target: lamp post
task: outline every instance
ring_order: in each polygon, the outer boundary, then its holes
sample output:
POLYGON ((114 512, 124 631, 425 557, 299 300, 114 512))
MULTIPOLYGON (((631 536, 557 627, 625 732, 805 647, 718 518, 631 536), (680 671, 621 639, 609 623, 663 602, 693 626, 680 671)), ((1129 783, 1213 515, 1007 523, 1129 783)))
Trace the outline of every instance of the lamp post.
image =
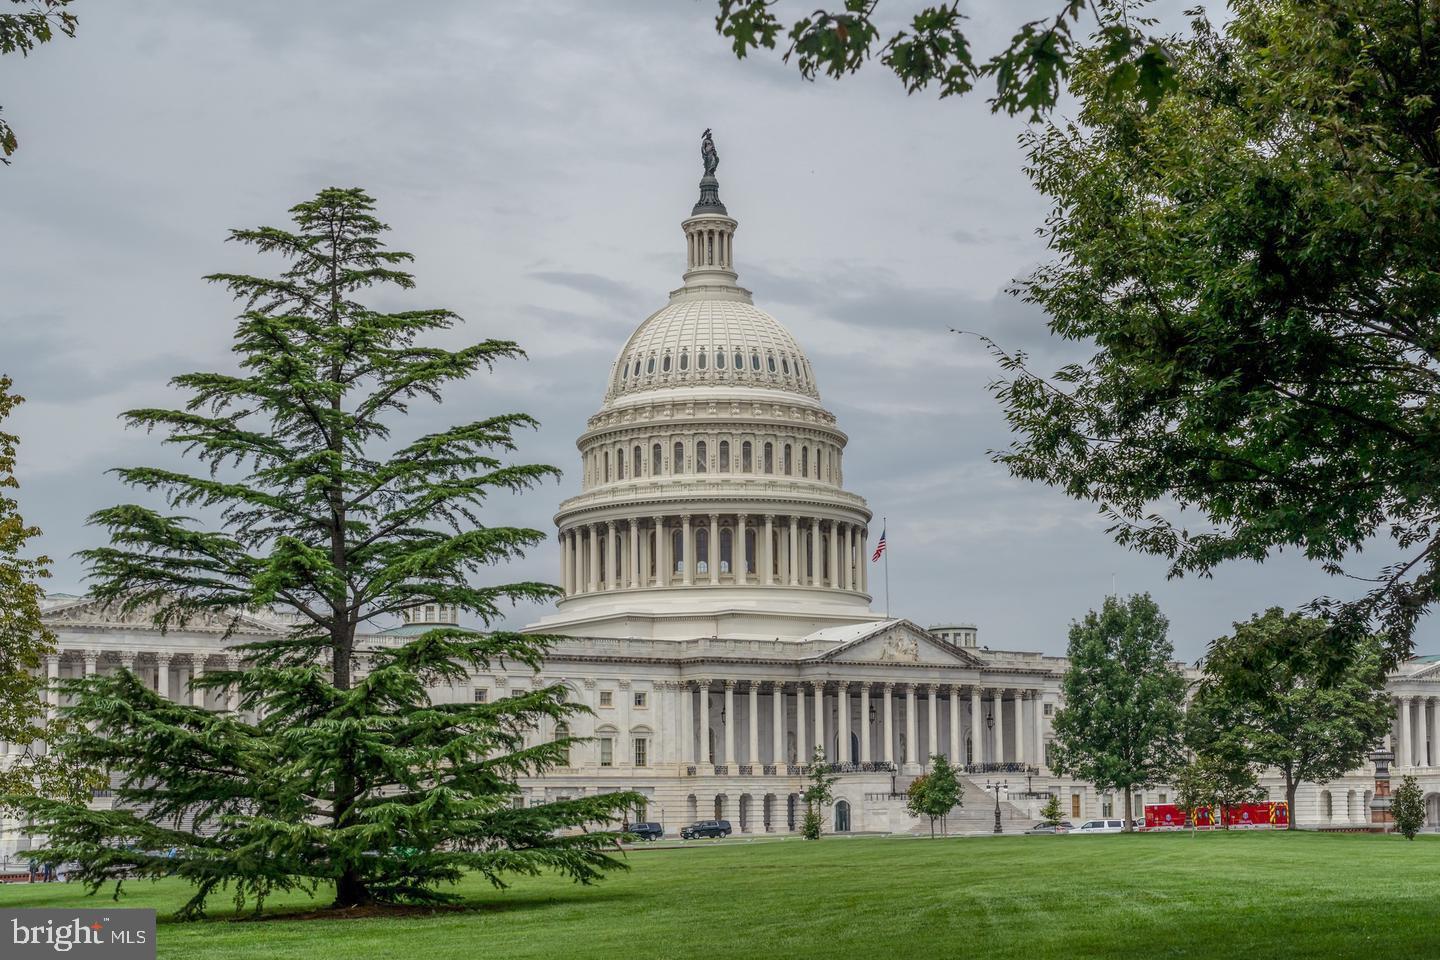
POLYGON ((1000 792, 1003 787, 1008 787, 1008 782, 1000 781, 990 781, 986 784, 987 789, 993 790, 995 795, 994 820, 994 826, 993 833, 998 835, 1003 833, 1001 820, 1000 801, 1000 792))

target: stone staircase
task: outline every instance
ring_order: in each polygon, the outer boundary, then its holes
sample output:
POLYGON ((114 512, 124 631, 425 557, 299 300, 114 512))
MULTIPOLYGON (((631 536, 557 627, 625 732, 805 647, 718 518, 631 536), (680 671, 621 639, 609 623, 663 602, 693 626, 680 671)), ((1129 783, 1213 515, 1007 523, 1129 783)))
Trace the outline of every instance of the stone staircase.
MULTIPOLYGON (((945 831, 948 835, 992 834, 994 829, 994 792, 985 789, 984 783, 963 775, 958 777, 965 788, 963 806, 955 810, 946 818, 945 831)), ((889 833, 929 836, 931 826, 928 818, 913 818, 905 809, 904 791, 914 777, 898 777, 896 781, 897 796, 867 795, 867 803, 873 810, 878 805, 889 812, 889 833)), ((1030 809, 1031 801, 1008 801, 1002 793, 1000 804, 1002 830, 1007 834, 1024 832, 1039 819, 1030 809)), ((935 825, 937 836, 942 828, 938 820, 935 825)))

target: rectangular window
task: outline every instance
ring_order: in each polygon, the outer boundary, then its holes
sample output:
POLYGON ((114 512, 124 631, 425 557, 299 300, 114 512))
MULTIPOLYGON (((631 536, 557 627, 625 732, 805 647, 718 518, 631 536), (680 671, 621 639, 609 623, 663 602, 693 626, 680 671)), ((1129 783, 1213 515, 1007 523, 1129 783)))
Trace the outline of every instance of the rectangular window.
POLYGON ((1077 818, 1081 817, 1081 798, 1079 794, 1072 794, 1071 801, 1071 816, 1077 818))
POLYGON ((636 707, 643 708, 647 706, 647 693, 644 691, 635 691, 633 695, 633 705, 636 707))
POLYGON ((599 740, 600 752, 600 767, 613 767, 613 738, 605 737, 599 740))
POLYGON ((1158 797, 1157 804, 1163 805, 1168 803, 1168 795, 1164 792, 1159 792, 1158 797))
POLYGON ((488 688, 482 688, 476 687, 473 692, 474 698, 474 702, 479 703, 488 703, 488 688))
POLYGON ((634 740, 634 765, 637 767, 647 767, 647 761, 648 739, 641 737, 636 737, 634 740))
POLYGON ((599 705, 602 707, 609 707, 613 706, 613 691, 607 690, 601 690, 599 696, 599 705))
POLYGON ((1107 818, 1113 816, 1113 799, 1107 795, 1102 800, 1102 807, 1101 811, 1102 817, 1107 818))
POLYGON ((1054 704, 1046 702, 1043 706, 1043 715, 1048 717, 1053 715, 1053 710, 1054 704))

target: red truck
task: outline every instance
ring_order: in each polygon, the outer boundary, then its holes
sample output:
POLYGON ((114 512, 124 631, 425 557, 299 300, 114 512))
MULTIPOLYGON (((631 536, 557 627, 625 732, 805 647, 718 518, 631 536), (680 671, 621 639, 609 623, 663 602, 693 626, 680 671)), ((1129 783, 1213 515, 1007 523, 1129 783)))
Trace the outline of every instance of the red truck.
MULTIPOLYGON (((1241 828, 1286 828, 1289 823, 1288 805, 1283 802, 1263 802, 1229 806, 1222 809, 1219 826, 1241 828)), ((1145 830, 1185 829, 1193 826, 1200 829, 1212 829, 1218 825, 1209 807, 1200 807, 1190 812, 1191 816, 1187 817, 1187 812, 1175 804, 1147 804, 1144 808, 1145 830)))

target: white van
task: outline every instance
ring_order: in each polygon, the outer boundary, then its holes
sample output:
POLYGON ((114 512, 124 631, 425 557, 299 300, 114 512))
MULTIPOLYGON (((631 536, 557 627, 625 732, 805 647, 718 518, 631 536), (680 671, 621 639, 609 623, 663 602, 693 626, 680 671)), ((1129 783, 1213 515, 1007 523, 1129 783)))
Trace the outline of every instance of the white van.
POLYGON ((1095 834, 1118 833, 1123 832, 1124 819, 1093 819, 1085 822, 1070 832, 1081 834, 1095 834))

